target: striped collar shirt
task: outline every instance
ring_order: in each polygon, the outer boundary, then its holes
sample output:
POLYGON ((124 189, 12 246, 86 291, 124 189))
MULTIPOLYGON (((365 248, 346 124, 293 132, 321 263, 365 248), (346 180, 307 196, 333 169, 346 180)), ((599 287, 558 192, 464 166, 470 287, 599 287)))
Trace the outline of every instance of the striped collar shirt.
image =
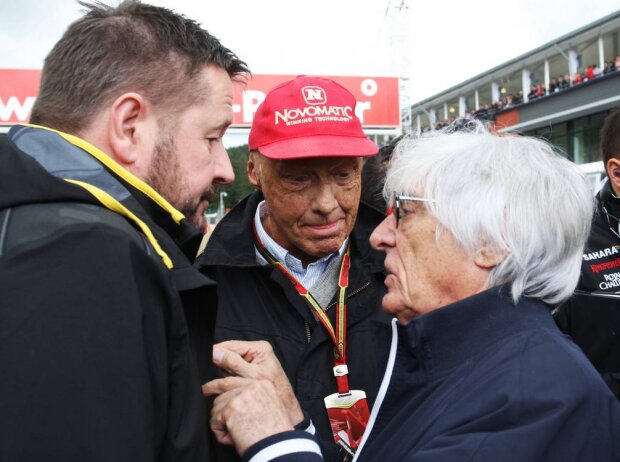
MULTIPOLYGON (((339 258, 344 254, 348 241, 348 237, 344 242, 340 249, 336 252, 321 258, 304 268, 302 262, 287 250, 278 244, 268 235, 263 226, 260 218, 261 214, 261 209, 264 205, 266 201, 262 201, 258 206, 255 214, 254 221, 255 227, 259 238, 266 250, 285 266, 290 272, 306 289, 311 289, 325 271, 334 258, 339 258)), ((265 267, 268 263, 260 253, 255 247, 257 262, 265 267)))

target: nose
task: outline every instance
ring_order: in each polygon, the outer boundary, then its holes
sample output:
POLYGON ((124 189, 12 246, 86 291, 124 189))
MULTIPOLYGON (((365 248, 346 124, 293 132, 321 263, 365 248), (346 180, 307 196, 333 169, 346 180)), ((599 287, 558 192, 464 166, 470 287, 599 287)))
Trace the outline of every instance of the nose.
POLYGON ((214 148, 214 162, 213 166, 214 170, 213 175, 213 182, 219 184, 224 185, 232 183, 234 181, 235 177, 232 165, 230 159, 226 150, 220 141, 214 148))
POLYGON ((318 187, 313 203, 313 210, 323 215, 328 215, 336 209, 339 205, 334 192, 332 183, 328 181, 323 181, 318 187))
POLYGON ((377 226, 371 235, 369 240, 372 247, 377 250, 384 251, 388 248, 395 246, 395 218, 393 214, 390 214, 377 226))

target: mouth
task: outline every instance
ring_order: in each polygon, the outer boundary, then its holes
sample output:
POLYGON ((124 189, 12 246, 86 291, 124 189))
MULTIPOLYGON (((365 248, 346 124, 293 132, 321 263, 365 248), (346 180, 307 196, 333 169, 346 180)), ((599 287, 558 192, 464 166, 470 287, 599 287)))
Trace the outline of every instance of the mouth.
POLYGON ((197 210, 198 213, 202 215, 202 214, 206 213, 207 210, 209 205, 209 201, 207 200, 201 200, 198 205, 197 210))
POLYGON ((310 229, 314 234, 322 236, 330 236, 338 233, 341 227, 342 220, 339 220, 331 223, 315 224, 307 224, 306 228, 310 229))
POLYGON ((205 213, 207 210, 210 204, 215 200, 216 196, 216 191, 212 189, 210 189, 206 191, 201 195, 199 200, 198 207, 201 213, 205 213))

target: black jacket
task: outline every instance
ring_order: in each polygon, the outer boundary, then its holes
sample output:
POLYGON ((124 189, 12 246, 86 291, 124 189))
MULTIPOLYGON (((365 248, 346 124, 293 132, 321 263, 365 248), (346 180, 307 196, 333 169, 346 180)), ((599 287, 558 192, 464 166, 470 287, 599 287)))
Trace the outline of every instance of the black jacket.
POLYGON ((574 297, 554 311, 554 316, 560 328, 566 333, 572 336, 574 341, 581 347, 619 399, 620 399, 620 295, 611 295, 620 293, 620 238, 619 236, 620 200, 613 197, 610 185, 607 181, 596 197, 596 207, 590 235, 584 249, 581 276, 574 297))
MULTIPOLYGON (((270 342, 287 375, 304 410, 311 418, 322 441, 334 441, 322 398, 337 391, 333 370, 333 345, 327 332, 315 319, 305 301, 281 272, 272 266, 262 266, 257 263, 252 233, 252 225, 257 206, 263 199, 262 194, 256 191, 231 210, 215 229, 204 252, 197 261, 202 271, 218 282, 218 297, 219 303, 215 337, 216 342, 234 339, 249 340, 266 340, 270 342)), ((384 281, 383 254, 370 248, 368 239, 373 229, 384 217, 362 203, 351 238, 351 264, 349 290, 347 294, 348 341, 347 354, 350 388, 366 391, 370 408, 374 401, 387 357, 387 350, 375 349, 371 326, 375 322, 384 324, 386 337, 389 336, 389 317, 381 311, 381 301, 385 292, 384 281)), ((333 324, 335 311, 333 302, 327 310, 333 324)))
POLYGON ((205 411, 184 312, 203 323, 194 327, 209 344, 215 315, 206 299, 213 283, 194 269, 190 263, 202 236, 173 210, 154 201, 160 196, 141 192, 144 184, 107 158, 107 168, 93 153, 97 150, 83 144, 79 148, 57 133, 39 128, 13 127, 10 137, 0 137, 0 394, 0 461, 205 461, 207 457, 205 411), (105 208, 93 194, 100 196, 103 190, 112 197, 105 208), (64 180, 83 181, 82 187, 64 180), (95 184, 94 193, 84 188, 95 184))

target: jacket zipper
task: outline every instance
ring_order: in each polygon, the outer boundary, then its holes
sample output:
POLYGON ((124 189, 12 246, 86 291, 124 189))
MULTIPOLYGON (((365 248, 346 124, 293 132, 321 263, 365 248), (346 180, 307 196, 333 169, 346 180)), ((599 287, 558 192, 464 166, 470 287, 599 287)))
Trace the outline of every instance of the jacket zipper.
MULTIPOLYGON (((363 290, 370 286, 370 282, 369 281, 365 283, 360 287, 354 291, 349 294, 348 294, 346 298, 348 299, 359 293, 363 290)), ((327 306, 326 311, 332 308, 332 307, 336 306, 337 302, 334 302, 327 306)))
MULTIPOLYGON (((349 294, 346 298, 348 299, 357 294, 366 288, 370 285, 370 282, 367 282, 354 291, 349 294)), ((311 333, 309 323, 305 321, 304 324, 306 335, 308 345, 311 341, 311 333)), ((325 310, 326 311, 333 307, 337 304, 337 302, 333 302, 335 303, 329 304, 325 310)))

